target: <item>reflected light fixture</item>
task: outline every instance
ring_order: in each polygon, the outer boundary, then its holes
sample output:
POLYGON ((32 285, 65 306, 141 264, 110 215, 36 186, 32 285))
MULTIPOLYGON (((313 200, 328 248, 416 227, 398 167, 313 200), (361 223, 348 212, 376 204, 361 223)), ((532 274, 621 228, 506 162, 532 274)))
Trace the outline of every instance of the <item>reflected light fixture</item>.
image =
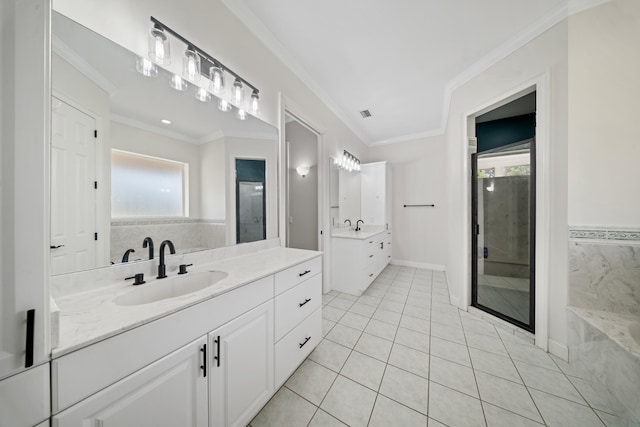
POLYGON ((149 50, 148 55, 151 60, 157 64, 166 65, 170 64, 170 48, 169 41, 162 28, 155 26, 150 30, 149 39, 149 50))
POLYGON ((171 121, 166 119, 161 119, 161 121, 163 124, 167 124, 167 125, 171 124, 171 121))
POLYGON ((339 158, 334 158, 334 165, 348 172, 355 171, 357 172, 360 171, 360 160, 346 150, 344 150, 343 155, 339 158))
POLYGON ((202 77, 206 78, 202 88, 197 89, 195 97, 201 102, 210 102, 212 92, 219 99, 218 108, 222 111, 232 111, 232 104, 238 108, 237 117, 241 120, 245 120, 248 113, 257 115, 259 111, 259 90, 253 85, 203 50, 196 46, 184 37, 155 18, 150 16, 153 26, 149 33, 148 44, 149 58, 137 58, 136 69, 145 76, 154 77, 158 75, 158 65, 166 65, 171 63, 170 52, 170 35, 187 47, 184 53, 182 68, 183 68, 182 76, 171 75, 170 87, 184 92, 188 87, 187 81, 196 82, 202 77), (251 94, 250 100, 245 105, 245 86, 251 94), (231 89, 227 90, 228 85, 224 85, 227 78, 234 79, 231 89))
POLYGON ((296 168, 296 172, 302 177, 305 178, 308 173, 309 173, 310 169, 310 167, 308 166, 299 166, 296 168))
POLYGON ((207 103, 211 101, 211 96, 207 90, 203 88, 198 88, 195 93, 195 98, 198 100, 202 102, 207 103))
POLYGON ((158 74, 158 69, 156 65, 147 58, 139 57, 136 62, 136 70, 141 74, 147 77, 156 77, 158 74))
POLYGON ((231 104, 226 100, 224 99, 220 99, 218 105, 219 110, 226 112, 230 111, 232 108, 231 104))
POLYGON ((183 71, 184 77, 190 81, 194 82, 198 80, 200 76, 200 58, 198 54, 192 46, 189 46, 184 54, 183 71))
POLYGON ((224 91, 224 73, 221 67, 217 65, 213 65, 215 66, 210 67, 209 75, 211 82, 211 91, 216 95, 221 95, 224 91))
POLYGON ((176 74, 173 74, 173 75, 170 82, 170 87, 179 91, 185 91, 188 87, 187 81, 182 77, 176 74))

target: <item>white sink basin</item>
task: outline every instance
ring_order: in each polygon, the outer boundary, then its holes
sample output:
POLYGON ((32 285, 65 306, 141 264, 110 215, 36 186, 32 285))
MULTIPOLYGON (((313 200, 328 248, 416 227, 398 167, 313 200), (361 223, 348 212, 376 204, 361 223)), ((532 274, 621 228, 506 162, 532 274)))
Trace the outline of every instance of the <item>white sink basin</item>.
POLYGON ((210 287, 228 276, 227 272, 215 271, 194 272, 163 279, 158 279, 139 286, 127 293, 116 297, 113 301, 116 305, 125 306, 141 305, 185 295, 210 287))

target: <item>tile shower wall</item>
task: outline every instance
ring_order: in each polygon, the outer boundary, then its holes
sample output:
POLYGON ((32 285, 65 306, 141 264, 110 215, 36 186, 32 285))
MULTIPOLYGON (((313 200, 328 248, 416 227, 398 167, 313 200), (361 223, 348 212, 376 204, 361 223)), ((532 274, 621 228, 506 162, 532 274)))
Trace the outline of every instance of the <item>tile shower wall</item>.
POLYGON ((185 218, 158 220, 151 219, 112 221, 111 228, 111 237, 110 260, 115 263, 119 263, 127 249, 132 248, 137 252, 130 255, 130 260, 147 259, 148 250, 142 248, 143 239, 148 236, 152 238, 155 245, 156 255, 161 242, 167 239, 171 240, 174 244, 178 253, 190 252, 201 249, 211 249, 226 246, 226 240, 225 236, 226 226, 224 222, 185 218))
POLYGON ((571 228, 569 246, 569 305, 589 309, 640 316, 640 230, 614 230, 603 228, 597 229, 571 228))

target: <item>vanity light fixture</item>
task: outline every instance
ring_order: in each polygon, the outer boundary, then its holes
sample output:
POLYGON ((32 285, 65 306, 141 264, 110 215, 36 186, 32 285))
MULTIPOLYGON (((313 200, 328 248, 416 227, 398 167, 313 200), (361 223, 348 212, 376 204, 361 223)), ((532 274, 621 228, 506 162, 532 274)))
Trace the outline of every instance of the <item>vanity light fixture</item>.
POLYGON ((170 83, 170 87, 179 91, 185 91, 188 87, 187 81, 182 77, 176 74, 174 74, 171 79, 170 83))
POLYGON ((238 108, 237 117, 242 120, 247 119, 247 112, 257 116, 259 109, 259 90, 253 85, 216 59, 155 18, 150 16, 153 26, 149 34, 149 58, 139 58, 136 67, 139 72, 146 76, 155 77, 159 73, 156 64, 165 65, 170 64, 170 53, 169 34, 186 45, 183 61, 183 76, 172 75, 170 86, 177 90, 186 90, 187 86, 185 79, 194 82, 198 81, 202 75, 209 82, 208 91, 202 88, 197 90, 196 97, 199 101, 210 102, 211 92, 219 98, 218 108, 222 111, 228 111, 232 109, 232 104, 238 108), (225 94, 225 85, 226 75, 233 77, 234 81, 230 93, 225 94), (250 101, 245 106, 245 88, 252 91, 250 101))
POLYGON ((158 74, 158 69, 156 65, 147 58, 139 57, 136 62, 136 70, 141 74, 147 77, 156 77, 158 74))
POLYGON ((211 101, 211 96, 207 90, 201 87, 196 90, 195 94, 195 98, 200 101, 204 103, 207 103, 211 101))
POLYGON ((354 171, 360 171, 360 160, 346 150, 344 150, 343 155, 339 158, 334 159, 334 164, 338 167, 349 172, 354 171))
POLYGON ((149 39, 149 50, 148 54, 150 59, 157 64, 166 65, 170 64, 170 46, 169 41, 162 28, 155 26, 150 30, 149 39))
POLYGON ((184 54, 183 71, 184 77, 190 81, 194 82, 198 80, 200 76, 200 58, 198 54, 192 46, 189 46, 184 54))
POLYGON ((296 172, 304 179, 309 172, 311 167, 307 166, 299 166, 296 168, 296 172))

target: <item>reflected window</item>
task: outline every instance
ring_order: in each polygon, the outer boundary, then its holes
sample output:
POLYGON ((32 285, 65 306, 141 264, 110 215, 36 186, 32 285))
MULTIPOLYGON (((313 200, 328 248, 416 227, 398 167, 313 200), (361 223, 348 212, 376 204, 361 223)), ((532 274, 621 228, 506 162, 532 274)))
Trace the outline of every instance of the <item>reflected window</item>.
POLYGON ((165 159, 112 149, 111 187, 111 212, 113 218, 132 217, 183 217, 188 216, 188 212, 186 200, 186 182, 188 182, 188 164, 165 159))

